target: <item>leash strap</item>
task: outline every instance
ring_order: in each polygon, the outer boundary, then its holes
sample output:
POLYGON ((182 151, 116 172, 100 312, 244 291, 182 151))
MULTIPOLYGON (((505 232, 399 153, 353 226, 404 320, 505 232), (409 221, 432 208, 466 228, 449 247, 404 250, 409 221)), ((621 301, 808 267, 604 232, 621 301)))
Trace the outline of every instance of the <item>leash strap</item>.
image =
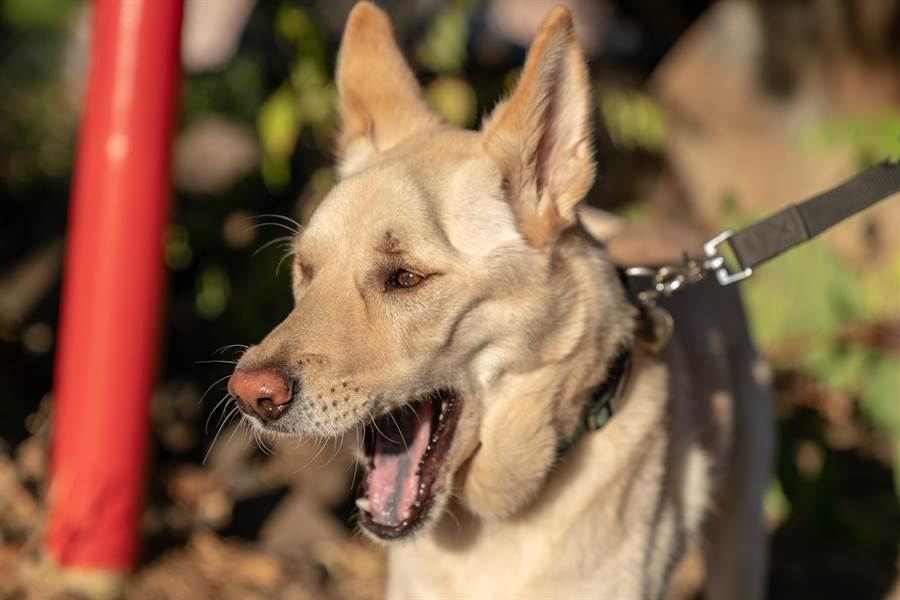
POLYGON ((750 276, 753 268, 798 245, 815 237, 831 227, 900 191, 900 162, 884 161, 838 186, 798 204, 794 204, 763 220, 736 232, 725 230, 704 245, 709 269, 713 271, 721 285, 729 285, 750 276), (727 240, 740 266, 739 271, 730 274, 716 248, 727 240))
POLYGON ((682 263, 659 266, 634 266, 625 268, 624 272, 629 281, 642 280, 647 282, 641 291, 635 294, 641 304, 653 309, 660 297, 668 297, 687 286, 697 283, 713 273, 720 285, 727 286, 749 277, 757 266, 794 247, 815 237, 831 227, 900 191, 900 161, 886 160, 834 188, 798 204, 792 205, 765 219, 736 232, 730 229, 723 231, 704 244, 705 260, 684 256, 682 263), (718 247, 728 242, 738 262, 739 270, 730 272, 718 247))

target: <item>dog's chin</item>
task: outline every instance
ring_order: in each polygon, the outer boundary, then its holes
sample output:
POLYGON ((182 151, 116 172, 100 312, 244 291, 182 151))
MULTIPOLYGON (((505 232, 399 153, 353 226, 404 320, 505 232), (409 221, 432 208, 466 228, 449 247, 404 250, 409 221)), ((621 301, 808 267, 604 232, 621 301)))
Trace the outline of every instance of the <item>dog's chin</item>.
POLYGON ((423 530, 443 508, 452 478, 452 466, 447 462, 462 410, 462 397, 453 391, 444 390, 430 393, 409 404, 381 416, 367 426, 364 445, 364 477, 360 496, 356 502, 359 512, 359 524, 364 531, 377 540, 394 541, 408 538, 423 530))

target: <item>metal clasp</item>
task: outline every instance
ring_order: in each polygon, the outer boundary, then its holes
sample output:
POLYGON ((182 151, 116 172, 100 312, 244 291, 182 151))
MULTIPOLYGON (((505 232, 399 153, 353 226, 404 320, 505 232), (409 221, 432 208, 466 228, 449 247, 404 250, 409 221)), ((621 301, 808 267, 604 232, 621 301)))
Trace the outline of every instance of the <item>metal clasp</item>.
POLYGON ((649 267, 630 267, 625 269, 626 275, 630 277, 637 277, 649 280, 650 287, 638 293, 637 297, 645 306, 654 306, 658 297, 667 297, 684 288, 701 280, 704 275, 704 265, 699 262, 685 256, 682 264, 671 264, 653 268, 649 267))
POLYGON ((731 229, 726 229, 715 236, 704 244, 704 252, 708 259, 703 267, 715 273, 716 278, 721 286, 727 286, 745 279, 749 277, 752 273, 752 269, 748 267, 738 272, 730 273, 727 268, 724 257, 719 254, 718 247, 732 237, 735 232, 731 229))

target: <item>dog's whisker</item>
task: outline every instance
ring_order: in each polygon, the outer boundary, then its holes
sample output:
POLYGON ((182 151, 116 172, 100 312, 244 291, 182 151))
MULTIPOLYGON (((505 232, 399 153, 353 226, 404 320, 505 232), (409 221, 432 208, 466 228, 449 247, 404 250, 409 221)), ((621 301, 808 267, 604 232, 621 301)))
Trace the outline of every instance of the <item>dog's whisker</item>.
POLYGON ((340 441, 333 438, 329 442, 332 447, 332 451, 331 455, 328 459, 324 464, 319 467, 323 469, 327 467, 334 461, 338 454, 340 450, 340 445, 343 440, 343 433, 340 441))
MULTIPOLYGON (((224 442, 227 447, 232 441, 237 432, 243 427, 249 427, 249 423, 242 418, 232 429, 228 439, 224 442)), ((249 436, 244 436, 244 440, 245 448, 249 441, 249 436)))
POLYGON ((195 364, 230 364, 232 365, 237 364, 237 360, 213 359, 205 360, 195 361, 195 364))
POLYGON ((402 443, 407 452, 409 452, 409 448, 407 443, 403 435, 403 432, 396 419, 390 411, 388 414, 396 427, 402 443))
POLYGON ((253 438, 256 442, 256 446, 261 452, 267 456, 272 456, 274 453, 263 438, 262 434, 258 430, 253 432, 253 438))
POLYGON ((421 422, 421 418, 418 412, 413 407, 411 404, 405 404, 401 407, 401 411, 406 412, 404 411, 408 410, 412 411, 417 423, 420 424, 421 422))
POLYGON ((229 420, 234 413, 240 409, 235 404, 223 417, 217 429, 216 433, 200 464, 205 465, 222 431, 229 420))
POLYGON ((255 250, 252 255, 254 257, 267 248, 279 243, 292 241, 293 238, 290 236, 281 236, 268 241, 255 250))
MULTIPOLYGON (((353 474, 352 474, 350 490, 352 492, 355 488, 355 480, 357 473, 359 465, 360 459, 359 461, 358 451, 353 453, 353 474)), ((359 425, 354 425, 354 433, 356 440, 356 446, 358 450, 360 444, 359 425)))
POLYGON ((262 432, 254 428, 253 433, 254 438, 257 446, 263 453, 269 456, 274 456, 275 452, 270 448, 266 442, 265 437, 265 432, 262 432))
POLYGON ((333 445, 333 450, 332 455, 329 460, 326 466, 330 464, 337 458, 342 449, 346 431, 342 432, 340 437, 333 445))
POLYGON ((255 216, 254 218, 273 218, 280 219, 287 222, 289 224, 294 227, 295 234, 299 234, 303 231, 303 226, 297 221, 292 218, 285 215, 268 213, 255 216))
POLYGON ((208 416, 205 423, 204 428, 204 435, 208 434, 208 430, 209 424, 213 416, 219 408, 221 406, 225 403, 232 398, 231 393, 226 393, 213 407, 208 416))
POLYGON ((269 434, 265 434, 262 441, 264 445, 269 451, 272 456, 275 456, 278 452, 278 447, 276 438, 269 434))
POLYGON ((269 226, 278 227, 290 232, 294 236, 298 235, 301 232, 291 227, 287 224, 280 222, 273 222, 269 221, 267 222, 261 222, 246 228, 246 231, 250 231, 264 227, 269 226))
POLYGON ((241 431, 240 441, 243 449, 257 448, 253 440, 254 432, 245 419, 240 421, 236 422, 226 443, 226 446, 230 444, 234 437, 241 431))
MULTIPOLYGON (((311 465, 316 460, 324 445, 320 449, 319 444, 322 439, 317 436, 310 436, 313 442, 314 446, 314 452, 313 457, 309 459, 302 465, 296 469, 292 471, 292 474, 296 474, 301 472, 311 465)), ((307 440, 310 439, 308 436, 307 440)))
POLYGON ((198 406, 202 404, 205 398, 213 388, 221 382, 230 377, 230 373, 218 379, 211 384, 204 392, 201 396, 198 402, 198 406))
POLYGON ((241 344, 229 344, 224 346, 223 346, 212 352, 213 356, 214 355, 221 353, 233 348, 238 348, 244 351, 248 350, 250 347, 249 345, 241 344))
POLYGON ((246 230, 249 231, 266 226, 276 226, 289 232, 289 235, 283 235, 275 238, 264 243, 263 246, 255 250, 251 256, 254 256, 264 249, 274 244, 291 241, 295 239, 298 234, 283 224, 279 223, 263 223, 249 228, 246 230))
POLYGON ((251 440, 253 444, 259 452, 265 455, 268 455, 268 453, 263 447, 261 443, 260 433, 257 428, 248 428, 246 431, 246 438, 245 442, 250 442, 251 440))
POLYGON ((277 277, 279 273, 280 267, 286 259, 291 257, 295 254, 292 249, 287 252, 281 257, 276 265, 275 276, 277 277))
POLYGON ((317 442, 321 441, 321 445, 318 449, 310 461, 306 466, 313 463, 318 459, 321 454, 325 449, 327 445, 327 439, 323 438, 317 438, 317 442))
POLYGON ((388 436, 380 429, 375 418, 372 414, 371 410, 367 409, 371 420, 371 423, 376 431, 385 439, 395 444, 400 443, 388 436))

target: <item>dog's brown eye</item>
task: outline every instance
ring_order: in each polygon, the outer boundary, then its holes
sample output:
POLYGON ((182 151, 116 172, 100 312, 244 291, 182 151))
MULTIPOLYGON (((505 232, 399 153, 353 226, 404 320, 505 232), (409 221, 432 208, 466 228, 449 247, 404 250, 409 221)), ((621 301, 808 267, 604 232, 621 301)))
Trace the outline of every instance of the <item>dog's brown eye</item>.
POLYGON ((391 286, 397 288, 411 288, 420 284, 425 278, 425 277, 416 273, 401 268, 393 273, 389 281, 391 286))

